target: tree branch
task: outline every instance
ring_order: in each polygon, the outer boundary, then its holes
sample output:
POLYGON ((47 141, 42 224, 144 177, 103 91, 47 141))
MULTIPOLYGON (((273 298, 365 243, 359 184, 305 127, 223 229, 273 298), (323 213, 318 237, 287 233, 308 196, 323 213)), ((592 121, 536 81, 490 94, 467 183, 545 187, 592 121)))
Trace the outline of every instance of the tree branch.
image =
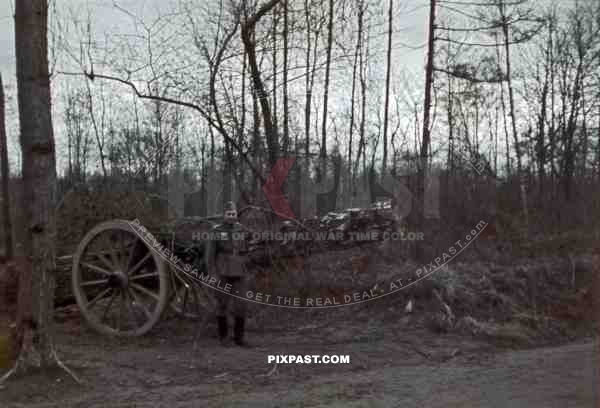
POLYGON ((246 154, 235 140, 229 136, 211 116, 207 111, 195 103, 183 101, 164 96, 142 93, 131 80, 121 78, 109 75, 94 73, 93 77, 88 73, 84 71, 83 73, 69 72, 59 72, 59 74, 73 76, 84 76, 91 80, 97 78, 116 82, 127 86, 135 93, 138 98, 143 99, 162 102, 190 108, 196 111, 213 127, 218 130, 228 143, 232 145, 248 165, 253 174, 264 184, 265 180, 261 173, 256 169, 246 154))
POLYGON ((466 72, 456 71, 452 71, 442 68, 434 67, 434 71, 444 73, 452 76, 456 78, 463 79, 473 83, 499 83, 503 82, 507 79, 503 77, 487 78, 479 78, 472 76, 466 72))
POLYGON ((259 19, 267 13, 275 6, 281 1, 279 0, 271 0, 266 3, 251 17, 245 21, 244 25, 246 29, 253 28, 259 19))

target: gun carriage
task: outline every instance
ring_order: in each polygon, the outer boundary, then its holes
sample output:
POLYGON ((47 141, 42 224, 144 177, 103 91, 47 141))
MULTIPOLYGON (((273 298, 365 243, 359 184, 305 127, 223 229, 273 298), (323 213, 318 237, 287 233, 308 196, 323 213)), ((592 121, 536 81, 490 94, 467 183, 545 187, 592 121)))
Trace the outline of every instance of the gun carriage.
MULTIPOLYGON (((203 319, 213 315, 215 289, 197 277, 206 271, 204 263, 205 238, 210 238, 210 232, 215 224, 221 222, 223 216, 217 215, 212 217, 188 217, 176 220, 155 231, 148 231, 137 221, 113 220, 100 223, 88 232, 80 242, 72 260, 71 280, 73 294, 81 313, 88 324, 99 333, 115 336, 141 336, 153 328, 167 308, 186 318, 203 319)), ((315 234, 332 233, 344 236, 353 231, 380 230, 393 230, 395 223, 389 207, 379 205, 366 210, 352 209, 300 222, 293 220, 280 221, 272 211, 261 207, 248 206, 239 211, 240 218, 247 231, 248 266, 251 271, 253 265, 271 266, 277 258, 289 256, 308 256, 316 251, 330 250, 356 244, 349 240, 314 240, 315 234), (289 239, 296 234, 303 234, 303 240, 289 239), (250 212, 258 216, 250 217, 250 212)))

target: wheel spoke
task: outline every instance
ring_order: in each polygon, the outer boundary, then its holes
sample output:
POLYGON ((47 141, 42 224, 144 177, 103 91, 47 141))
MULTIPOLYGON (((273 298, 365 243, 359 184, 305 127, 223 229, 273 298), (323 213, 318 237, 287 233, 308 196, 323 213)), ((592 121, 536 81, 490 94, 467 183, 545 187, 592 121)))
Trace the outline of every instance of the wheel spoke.
POLYGON ((108 293, 113 289, 111 288, 107 288, 101 292, 93 299, 89 302, 87 303, 86 307, 87 309, 91 309, 94 305, 108 293))
POLYGON ((130 276, 132 276, 152 255, 151 252, 148 252, 133 268, 127 271, 127 275, 130 276))
POLYGON ((143 293, 159 301, 160 299, 159 295, 140 285, 136 283, 130 282, 130 287, 134 288, 143 293))
POLYGON ((101 260, 104 265, 110 269, 116 269, 116 265, 115 265, 106 258, 103 253, 99 252, 94 254, 97 258, 101 260))
POLYGON ((82 262, 82 266, 84 266, 90 269, 103 275, 108 276, 112 275, 112 273, 111 272, 107 270, 87 262, 82 262))
POLYGON ((134 275, 136 276, 130 278, 131 281, 151 277, 158 277, 160 273, 156 272, 150 272, 152 273, 147 273, 138 275, 134 275))
POLYGON ((134 256, 136 245, 137 247, 138 240, 137 236, 135 236, 132 243, 130 248, 129 251, 127 262, 126 266, 125 264, 126 271, 128 271, 134 256))
POLYGON ((119 233, 118 255, 117 257, 122 271, 125 272, 129 266, 133 252, 130 248, 130 246, 133 247, 137 238, 138 237, 133 237, 133 239, 127 239, 128 234, 121 230, 119 233))
POLYGON ((117 315, 117 321, 115 326, 120 330, 124 329, 123 328, 122 323, 123 319, 125 298, 125 294, 123 290, 120 291, 120 296, 119 311, 117 315))
POLYGON ((100 320, 101 322, 104 321, 107 315, 108 311, 112 305, 117 294, 117 291, 113 291, 113 293, 106 307, 105 308, 100 320))
MULTIPOLYGON (((113 263, 117 268, 122 267, 120 260, 115 250, 116 242, 113 245, 113 243, 109 237, 108 242, 108 247, 110 254, 111 259, 113 263)), ((111 236, 114 237, 114 235, 111 236)))
POLYGON ((148 319, 152 319, 152 314, 148 309, 141 299, 139 297, 133 290, 129 289, 128 290, 128 291, 133 298, 136 303, 137 304, 142 308, 148 319))
POLYGON ((81 286, 92 286, 106 284, 108 283, 108 279, 99 279, 101 280, 96 280, 83 282, 82 281, 81 286))
POLYGON ((127 309, 132 318, 136 328, 138 325, 138 316, 134 307, 134 305, 135 299, 131 296, 130 292, 132 292, 128 289, 123 291, 127 304, 127 309))

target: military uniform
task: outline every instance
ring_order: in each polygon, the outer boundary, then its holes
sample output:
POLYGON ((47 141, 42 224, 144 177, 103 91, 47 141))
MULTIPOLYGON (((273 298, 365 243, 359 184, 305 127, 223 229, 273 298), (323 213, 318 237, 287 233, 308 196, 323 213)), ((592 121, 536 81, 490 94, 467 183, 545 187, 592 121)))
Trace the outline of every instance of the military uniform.
POLYGON ((209 274, 220 279, 223 284, 231 284, 231 289, 229 293, 218 291, 216 296, 217 304, 216 314, 217 318, 219 339, 223 341, 227 338, 228 332, 227 313, 230 308, 234 318, 234 329, 233 338, 236 344, 243 344, 246 304, 242 297, 245 296, 248 278, 248 274, 245 266, 246 258, 246 244, 243 236, 244 228, 238 221, 216 225, 212 231, 211 238, 207 243, 206 256, 205 260, 209 274))

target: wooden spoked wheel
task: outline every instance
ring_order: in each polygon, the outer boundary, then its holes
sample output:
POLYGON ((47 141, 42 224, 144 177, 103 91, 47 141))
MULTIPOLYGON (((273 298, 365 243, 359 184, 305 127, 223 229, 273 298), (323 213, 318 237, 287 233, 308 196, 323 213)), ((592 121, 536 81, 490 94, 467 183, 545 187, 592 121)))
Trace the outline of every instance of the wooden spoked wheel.
POLYGON ((168 301, 169 285, 169 275, 165 262, 157 251, 152 249, 126 220, 114 220, 102 223, 93 228, 81 241, 73 259, 72 280, 73 292, 81 312, 88 324, 97 331, 104 334, 116 336, 140 336, 148 332, 158 321, 168 301))

